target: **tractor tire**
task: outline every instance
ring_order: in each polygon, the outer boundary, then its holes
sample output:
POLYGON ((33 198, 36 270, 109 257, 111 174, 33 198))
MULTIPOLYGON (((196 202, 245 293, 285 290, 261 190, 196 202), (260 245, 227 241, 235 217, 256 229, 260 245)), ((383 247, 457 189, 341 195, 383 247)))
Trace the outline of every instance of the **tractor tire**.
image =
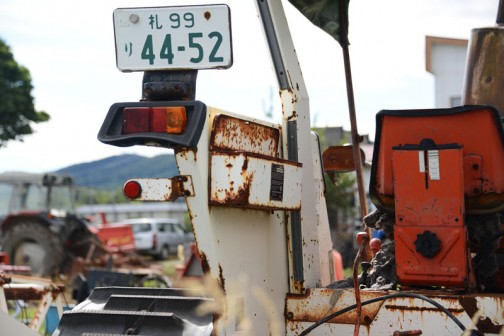
POLYGON ((18 265, 29 266, 31 269, 31 274, 35 276, 46 277, 56 275, 65 257, 63 245, 59 237, 48 228, 36 222, 19 222, 11 225, 4 233, 1 243, 2 249, 9 255, 11 265, 18 265))

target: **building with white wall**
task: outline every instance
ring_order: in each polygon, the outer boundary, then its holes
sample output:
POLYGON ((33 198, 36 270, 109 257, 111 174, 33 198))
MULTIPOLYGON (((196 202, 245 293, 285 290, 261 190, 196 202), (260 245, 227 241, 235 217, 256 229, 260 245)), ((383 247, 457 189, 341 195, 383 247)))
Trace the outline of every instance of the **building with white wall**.
POLYGON ((464 39, 457 39, 440 37, 426 36, 426 70, 434 75, 435 85, 435 108, 447 108, 461 105, 465 68, 467 53, 468 41, 464 39))

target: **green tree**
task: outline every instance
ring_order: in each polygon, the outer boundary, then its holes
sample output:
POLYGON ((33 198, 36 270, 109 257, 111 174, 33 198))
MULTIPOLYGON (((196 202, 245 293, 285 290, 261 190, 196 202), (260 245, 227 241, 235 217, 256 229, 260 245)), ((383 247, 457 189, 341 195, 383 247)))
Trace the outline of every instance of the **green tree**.
POLYGON ((9 47, 1 38, 0 40, 0 147, 4 147, 8 141, 13 140, 23 141, 23 136, 34 133, 30 123, 35 123, 47 121, 50 117, 46 112, 40 111, 36 111, 34 105, 31 93, 33 87, 31 83, 31 77, 28 69, 17 64, 9 47))

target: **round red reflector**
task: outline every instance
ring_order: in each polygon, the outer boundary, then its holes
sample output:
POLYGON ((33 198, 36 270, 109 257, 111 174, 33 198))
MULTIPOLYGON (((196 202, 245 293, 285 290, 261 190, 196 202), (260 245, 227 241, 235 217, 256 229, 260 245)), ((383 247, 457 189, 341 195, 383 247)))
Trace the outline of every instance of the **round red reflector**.
POLYGON ((371 251, 373 252, 373 254, 377 253, 381 248, 382 244, 381 240, 378 238, 375 238, 371 239, 370 243, 369 243, 371 251))
POLYGON ((126 197, 130 199, 134 199, 140 197, 142 190, 141 185, 136 181, 129 181, 124 185, 123 190, 123 192, 126 197))

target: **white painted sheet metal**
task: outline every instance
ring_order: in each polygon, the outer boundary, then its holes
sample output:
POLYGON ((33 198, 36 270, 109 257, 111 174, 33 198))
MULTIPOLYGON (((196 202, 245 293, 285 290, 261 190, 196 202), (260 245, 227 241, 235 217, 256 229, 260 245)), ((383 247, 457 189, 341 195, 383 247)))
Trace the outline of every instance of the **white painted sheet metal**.
POLYGON ((236 206, 240 207, 277 210, 283 209, 294 210, 299 210, 301 206, 301 180, 302 168, 299 163, 244 153, 215 153, 211 154, 210 204, 215 205, 236 206))

